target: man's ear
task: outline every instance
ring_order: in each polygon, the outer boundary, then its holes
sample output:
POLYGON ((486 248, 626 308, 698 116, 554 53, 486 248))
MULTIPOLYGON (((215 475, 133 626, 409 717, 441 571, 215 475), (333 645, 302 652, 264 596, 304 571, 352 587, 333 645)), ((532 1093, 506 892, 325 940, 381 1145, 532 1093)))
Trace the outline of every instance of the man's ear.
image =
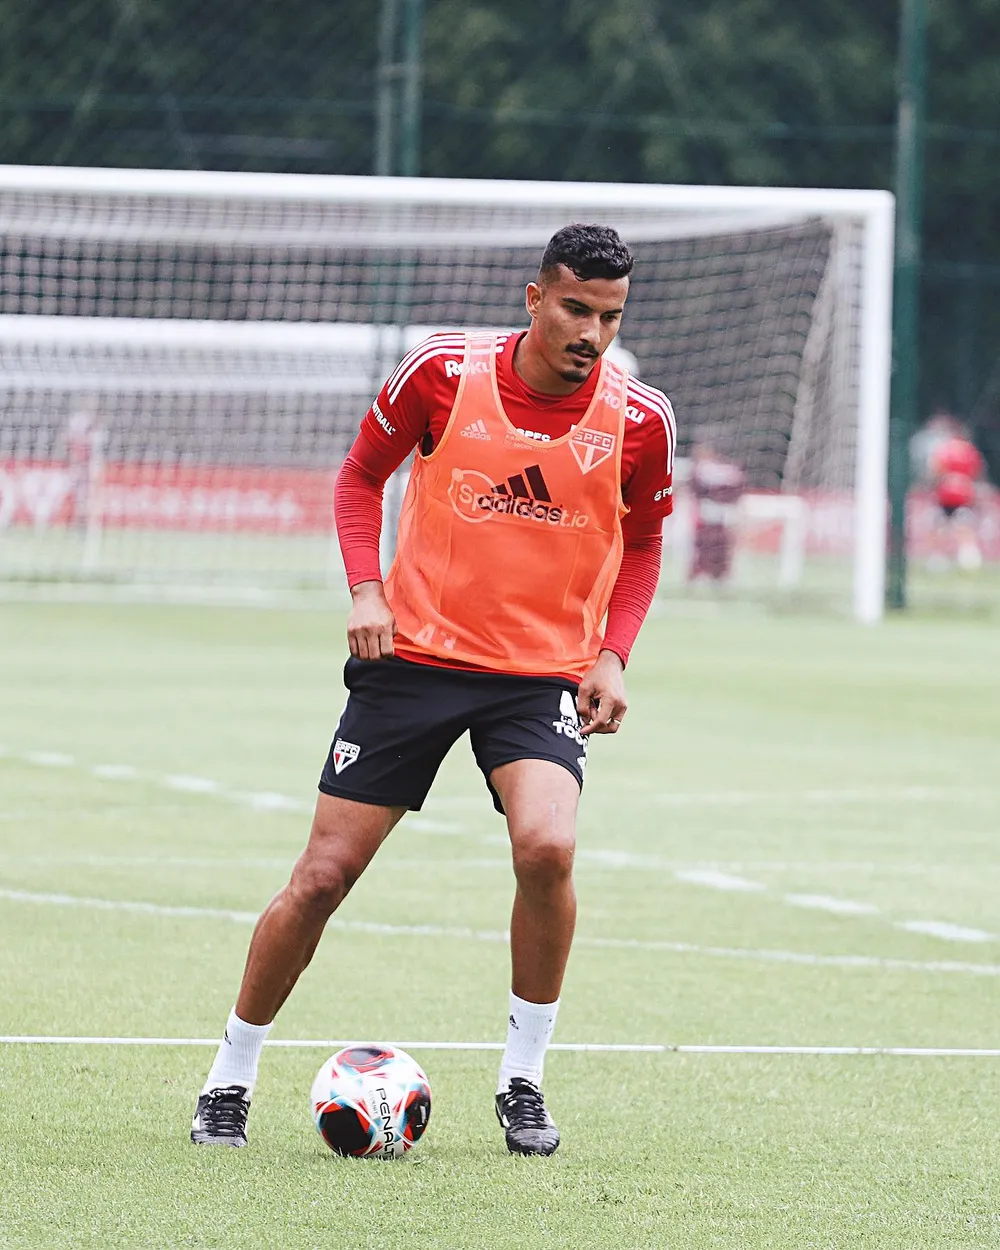
POLYGON ((532 281, 527 284, 525 298, 525 304, 528 315, 534 318, 542 298, 542 290, 538 283, 532 281))

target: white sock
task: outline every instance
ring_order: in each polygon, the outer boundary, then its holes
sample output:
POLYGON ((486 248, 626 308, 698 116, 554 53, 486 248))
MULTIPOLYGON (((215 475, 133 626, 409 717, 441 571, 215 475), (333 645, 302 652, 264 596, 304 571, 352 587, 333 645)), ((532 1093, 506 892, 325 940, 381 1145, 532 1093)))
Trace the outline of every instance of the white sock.
POLYGON ((255 1086, 260 1055, 265 1040, 272 1026, 249 1024, 238 1017, 234 1008, 229 1015, 224 1036, 202 1091, 203 1094, 215 1089, 238 1085, 245 1086, 251 1095, 255 1086))
POLYGON ((511 992, 507 1040, 501 1061, 497 1092, 501 1093, 508 1089, 512 1078, 521 1077, 540 1087, 543 1073, 545 1053, 554 1029, 560 1000, 546 1004, 533 1003, 521 999, 511 992))

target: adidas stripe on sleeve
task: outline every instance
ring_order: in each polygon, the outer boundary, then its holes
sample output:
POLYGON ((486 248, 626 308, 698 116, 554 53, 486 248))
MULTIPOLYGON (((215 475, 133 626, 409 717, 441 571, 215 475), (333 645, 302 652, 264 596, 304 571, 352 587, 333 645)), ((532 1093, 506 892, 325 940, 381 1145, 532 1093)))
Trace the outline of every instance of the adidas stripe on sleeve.
POLYGON ((464 359, 465 335, 457 331, 432 335, 407 353, 386 381, 361 422, 361 433, 375 446, 384 450, 408 451, 422 440, 435 414, 443 408, 450 411, 458 386, 458 370, 446 368, 448 362, 459 363, 464 359))
POLYGON ((671 403, 661 391, 630 376, 626 396, 625 444, 623 450, 623 496, 636 521, 661 519, 672 512, 672 477, 676 440, 676 423, 671 403))
MULTIPOLYGON (((432 444, 443 431, 456 398, 467 335, 455 330, 432 335, 409 351, 389 376, 361 423, 361 432, 373 446, 402 459, 430 433, 432 444)), ((628 387, 622 466, 624 499, 637 519, 658 520, 671 512, 673 459, 676 440, 676 424, 670 400, 657 389, 630 376, 628 387)), ((557 437, 565 432, 564 424, 579 418, 572 414, 562 415, 558 409, 538 410, 512 393, 504 393, 509 416, 518 429, 524 423, 526 437, 557 437)), ((475 428, 460 432, 466 438, 475 439, 475 428)), ((518 336, 509 333, 500 336, 501 344, 518 336)))

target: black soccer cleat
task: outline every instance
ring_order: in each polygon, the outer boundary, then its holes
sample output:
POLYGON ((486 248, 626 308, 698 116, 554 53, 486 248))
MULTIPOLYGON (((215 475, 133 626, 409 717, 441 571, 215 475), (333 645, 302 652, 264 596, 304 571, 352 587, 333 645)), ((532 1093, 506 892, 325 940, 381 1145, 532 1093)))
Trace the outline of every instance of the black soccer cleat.
POLYGON ((214 1089, 199 1096, 191 1130, 192 1143, 240 1147, 247 1146, 246 1124, 250 1103, 247 1088, 241 1085, 214 1089))
POLYGON ((553 1154, 559 1145, 560 1139, 557 1127, 546 1109, 542 1093, 538 1087, 526 1079, 516 1077, 511 1079, 508 1090, 495 1096, 496 1116, 505 1130, 506 1142, 509 1151, 514 1154, 547 1156, 553 1154))

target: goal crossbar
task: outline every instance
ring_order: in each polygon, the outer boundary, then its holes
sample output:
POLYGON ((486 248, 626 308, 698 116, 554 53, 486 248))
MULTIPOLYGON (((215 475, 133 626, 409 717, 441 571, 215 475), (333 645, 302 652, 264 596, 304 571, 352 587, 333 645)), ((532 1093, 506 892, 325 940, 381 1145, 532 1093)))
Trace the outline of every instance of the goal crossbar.
MULTIPOLYGON (((249 466, 334 466, 383 373, 430 327, 514 325, 522 286, 552 230, 573 220, 602 220, 618 228, 640 257, 624 337, 640 376, 675 399, 682 441, 713 436, 746 462, 752 489, 803 498, 806 518, 792 528, 809 564, 816 545, 808 530, 812 500, 834 494, 850 512, 851 611, 862 622, 881 617, 884 583, 893 224, 893 198, 882 191, 529 182, 0 166, 0 229, 6 242, 0 285, 0 388, 10 397, 11 428, 0 432, 0 474, 34 473, 59 454, 58 424, 100 397, 108 463, 199 463, 249 477, 249 466), (783 477, 788 446, 795 473, 783 477)), ((799 555, 781 554, 781 583, 798 578, 799 555)))

